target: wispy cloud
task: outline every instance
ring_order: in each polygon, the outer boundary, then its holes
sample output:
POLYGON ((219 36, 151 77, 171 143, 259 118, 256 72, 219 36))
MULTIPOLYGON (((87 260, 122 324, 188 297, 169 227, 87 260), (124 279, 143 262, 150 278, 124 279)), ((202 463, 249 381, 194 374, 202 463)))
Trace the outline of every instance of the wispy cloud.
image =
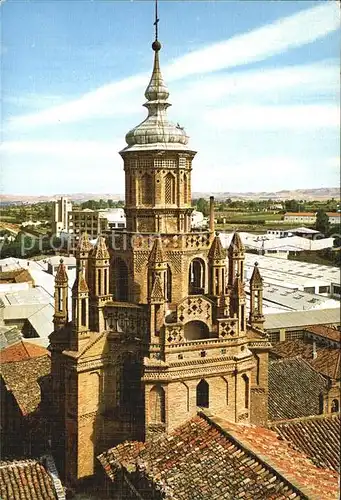
POLYGON ((298 13, 252 31, 235 37, 181 57, 168 67, 166 71, 167 77, 173 79, 198 73, 209 72, 243 65, 264 60, 275 55, 312 42, 339 28, 340 22, 340 14, 338 6, 333 2, 326 2, 321 5, 298 13))
MULTIPOLYGON (((252 62, 261 61, 290 49, 310 43, 339 28, 339 12, 337 6, 332 3, 328 2, 318 6, 279 20, 263 27, 193 52, 179 58, 164 67, 164 72, 168 81, 181 80, 195 74, 211 73, 218 70, 241 66, 252 62)), ((48 125, 76 122, 92 118, 131 113, 135 111, 138 104, 137 96, 141 94, 148 78, 147 74, 139 74, 101 87, 85 94, 79 98, 35 113, 12 118, 9 125, 13 128, 29 128, 48 125)))
POLYGON ((205 118, 210 125, 214 125, 222 129, 246 129, 256 131, 258 130, 305 129, 332 127, 333 128, 340 127, 340 122, 339 107, 331 105, 300 105, 278 106, 251 106, 231 106, 210 111, 206 114, 205 118))

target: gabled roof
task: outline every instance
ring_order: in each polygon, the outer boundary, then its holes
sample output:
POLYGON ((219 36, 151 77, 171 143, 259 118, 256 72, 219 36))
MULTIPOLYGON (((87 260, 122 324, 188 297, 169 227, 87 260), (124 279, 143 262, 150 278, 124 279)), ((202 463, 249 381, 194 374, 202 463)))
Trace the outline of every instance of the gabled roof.
POLYGON ((228 251, 230 253, 243 253, 245 249, 240 236, 238 232, 235 232, 233 235, 228 251))
POLYGON ((6 363, 18 361, 22 361, 43 356, 50 355, 49 351, 43 347, 39 345, 35 344, 22 340, 18 342, 5 348, 0 351, 0 363, 6 363))
POLYGON ((311 325, 304 328, 305 331, 321 337, 326 339, 338 342, 341 342, 341 331, 335 328, 330 327, 326 325, 311 325))
POLYGON ((165 258, 162 245, 161 238, 160 239, 159 237, 154 240, 152 248, 149 255, 148 262, 150 264, 160 263, 164 263, 165 262, 165 258))
POLYGON ((263 281, 259 271, 258 262, 255 262, 252 275, 250 281, 250 286, 254 285, 255 286, 262 286, 263 281))
POLYGON ((41 401, 40 379, 49 375, 51 368, 51 363, 49 355, 37 357, 26 360, 6 363, 0 365, 0 374, 3 379, 6 386, 7 390, 11 391, 23 415, 25 416, 37 410, 41 401))
POLYGON ((298 449, 310 457, 317 466, 334 470, 339 472, 340 466, 340 432, 341 424, 340 413, 334 413, 296 419, 272 423, 271 428, 272 429, 298 449))
POLYGON ((132 483, 137 476, 147 480, 153 489, 159 492, 160 498, 179 500, 188 500, 235 499, 239 498, 252 499, 280 499, 318 498, 322 490, 324 494, 324 500, 337 498, 338 490, 338 475, 329 470, 319 469, 304 455, 294 450, 285 441, 280 441, 273 431, 259 427, 234 424, 216 417, 200 415, 193 418, 169 434, 164 434, 157 439, 145 442, 125 442, 101 454, 98 458, 109 478, 114 481, 122 467, 132 483))
POLYGON ((110 258, 108 250, 105 239, 105 238, 101 236, 97 238, 97 242, 95 246, 92 250, 91 252, 91 256, 92 258, 97 259, 106 260, 110 258))
POLYGON ((269 363, 269 392, 268 407, 270 420, 280 420, 321 414, 321 397, 324 393, 327 387, 327 380, 316 371, 303 359, 297 357, 295 358, 278 360, 269 363))
POLYGON ((88 234, 85 232, 83 233, 82 233, 79 239, 78 244, 76 250, 79 253, 86 253, 90 252, 93 248, 92 244, 90 243, 88 234))
POLYGON ((38 499, 51 500, 56 500, 58 497, 55 490, 53 481, 51 476, 42 463, 43 462, 33 459, 28 460, 0 461, 0 498, 3 500, 34 500, 38 499))
POLYGON ((72 291, 78 293, 86 293, 89 291, 87 283, 84 275, 84 271, 80 266, 77 270, 76 278, 74 284, 72 288, 72 291))
POLYGON ((225 260, 226 258, 226 249, 223 248, 219 235, 216 235, 214 238, 210 248, 209 253, 208 255, 210 259, 215 260, 225 260))
POLYGON ((55 284, 58 285, 63 285, 68 283, 68 277, 66 267, 63 262, 63 259, 60 259, 60 263, 57 269, 56 275, 55 278, 55 284))
POLYGON ((314 368, 317 372, 326 377, 337 380, 340 380, 341 354, 339 348, 320 347, 317 343, 316 348, 316 357, 313 357, 313 344, 304 342, 303 340, 287 340, 273 344, 270 354, 274 357, 283 358, 291 358, 295 356, 300 356, 314 368))

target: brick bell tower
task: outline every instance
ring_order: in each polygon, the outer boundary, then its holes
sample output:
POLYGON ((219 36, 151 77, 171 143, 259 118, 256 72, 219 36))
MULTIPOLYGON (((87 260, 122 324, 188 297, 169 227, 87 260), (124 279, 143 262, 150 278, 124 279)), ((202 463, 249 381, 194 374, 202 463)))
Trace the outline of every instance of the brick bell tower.
POLYGON ((100 236, 93 248, 85 234, 81 236, 76 253, 77 273, 72 292, 72 318, 67 318, 67 278, 65 269, 61 263, 56 282, 55 331, 50 335, 55 416, 54 446, 58 453, 67 483, 73 484, 95 473, 98 454, 125 440, 145 440, 158 433, 170 431, 194 415, 201 407, 234 422, 250 422, 253 417, 266 419, 267 378, 267 352, 269 344, 259 322, 252 327, 246 323, 244 280, 244 250, 239 235, 235 234, 227 253, 214 229, 214 202, 211 198, 210 231, 193 232, 191 226, 191 181, 192 161, 196 153, 188 145, 189 139, 184 129, 168 120, 167 114, 169 93, 161 73, 159 57, 161 49, 157 31, 158 18, 156 9, 153 72, 145 93, 148 117, 125 136, 127 145, 121 152, 125 173, 127 230, 113 235, 106 240, 100 236), (263 414, 252 413, 255 389, 257 389, 257 404, 262 404, 263 414), (259 353, 256 364, 254 350, 259 353))

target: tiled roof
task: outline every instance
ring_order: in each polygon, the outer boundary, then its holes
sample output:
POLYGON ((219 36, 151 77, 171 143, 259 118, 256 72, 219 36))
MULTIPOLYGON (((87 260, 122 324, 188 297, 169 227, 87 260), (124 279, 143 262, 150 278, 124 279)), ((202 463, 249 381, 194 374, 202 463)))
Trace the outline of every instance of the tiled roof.
POLYGON ((57 497, 51 477, 41 462, 34 460, 23 460, 11 462, 0 461, 0 496, 1 500, 55 500, 57 497))
POLYGON ((7 271, 3 272, 0 272, 0 283, 22 283, 33 282, 33 279, 31 275, 28 270, 24 269, 16 269, 14 270, 7 271))
POLYGON ((341 342, 341 331, 338 330, 325 325, 312 325, 304 328, 305 331, 322 337, 326 339, 341 342))
POLYGON ((39 379, 50 374, 51 363, 49 354, 41 357, 28 359, 28 360, 5 363, 0 365, 0 373, 6 385, 7 389, 11 391, 23 415, 27 415, 37 410, 41 401, 41 392, 39 383, 39 379))
POLYGON ((324 500, 338 498, 338 483, 337 474, 329 470, 319 469, 305 456, 289 447, 284 441, 279 441, 277 435, 271 430, 228 423, 218 418, 204 418, 198 415, 168 435, 163 435, 158 439, 144 443, 134 442, 125 442, 98 457, 108 476, 114 481, 118 471, 123 467, 129 473, 137 473, 152 483, 154 488, 163 492, 162 498, 177 500, 194 500, 247 499, 251 500, 276 499, 320 498, 319 494, 322 488, 324 495, 324 500))
POLYGON ((340 432, 341 424, 340 413, 336 414, 331 414, 308 417, 279 422, 271 425, 272 429, 285 439, 290 442, 299 450, 308 455, 315 464, 320 467, 327 467, 337 471, 340 469, 340 432))
POLYGON ((269 394, 268 407, 270 420, 279 420, 303 417, 304 416, 316 415, 320 413, 320 399, 327 386, 327 380, 318 373, 304 360, 300 358, 293 358, 280 360, 269 362, 269 394))
POLYGON ((304 342, 303 340, 288 340, 274 344, 270 352, 270 356, 281 358, 290 358, 296 356, 300 356, 306 361, 317 371, 324 376, 337 380, 340 379, 340 360, 341 354, 339 349, 335 348, 320 347, 316 344, 316 351, 317 355, 315 359, 313 357, 313 344, 304 342))
POLYGON ((6 363, 10 362, 21 361, 42 356, 50 355, 49 351, 45 348, 39 345, 28 342, 22 340, 18 342, 1 350, 0 353, 0 363, 6 363))

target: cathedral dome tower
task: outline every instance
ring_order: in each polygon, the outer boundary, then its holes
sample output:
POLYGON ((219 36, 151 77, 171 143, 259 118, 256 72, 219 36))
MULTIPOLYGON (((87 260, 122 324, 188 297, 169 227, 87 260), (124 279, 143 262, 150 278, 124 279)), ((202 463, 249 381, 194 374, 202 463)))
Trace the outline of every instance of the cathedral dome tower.
POLYGON ((124 161, 126 191, 125 196, 126 203, 125 208, 128 232, 151 233, 166 233, 176 234, 189 232, 191 227, 191 180, 192 160, 196 153, 189 148, 188 143, 189 139, 183 127, 168 120, 167 109, 172 105, 168 102, 169 92, 161 72, 159 57, 161 45, 158 39, 158 20, 156 11, 155 32, 155 39, 152 45, 154 53, 154 61, 152 75, 145 92, 146 103, 144 105, 148 111, 148 115, 146 119, 127 133, 125 138, 127 145, 120 153, 124 161))

